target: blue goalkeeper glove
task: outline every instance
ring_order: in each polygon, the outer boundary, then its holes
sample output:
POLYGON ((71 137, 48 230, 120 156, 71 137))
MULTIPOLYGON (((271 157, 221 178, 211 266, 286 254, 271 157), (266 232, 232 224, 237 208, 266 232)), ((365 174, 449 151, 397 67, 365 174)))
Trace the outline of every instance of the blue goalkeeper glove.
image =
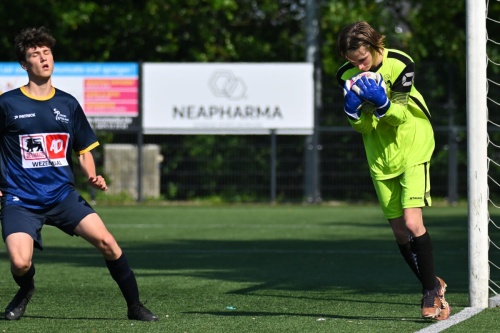
POLYGON ((382 80, 378 85, 375 80, 362 77, 361 79, 357 80, 356 84, 360 90, 360 97, 365 100, 373 104, 377 107, 376 113, 380 117, 384 115, 390 107, 391 103, 382 84, 382 80))
POLYGON ((344 110, 346 114, 352 118, 357 119, 359 119, 361 112, 360 107, 363 102, 359 96, 353 91, 351 90, 347 90, 345 86, 344 87, 344 110))

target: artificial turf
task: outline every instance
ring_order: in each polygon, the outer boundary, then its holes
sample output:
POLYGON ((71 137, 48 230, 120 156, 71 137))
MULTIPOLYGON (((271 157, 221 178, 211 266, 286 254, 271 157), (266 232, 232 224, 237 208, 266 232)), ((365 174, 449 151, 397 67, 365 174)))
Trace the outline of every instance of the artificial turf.
MULTIPOLYGON (((153 324, 126 320, 126 306, 117 287, 109 275, 102 258, 95 249, 79 237, 70 237, 50 226, 43 228, 44 251, 35 252, 37 290, 23 318, 16 322, 0 321, 0 332, 68 332, 186 332, 190 333, 297 332, 414 332, 433 324, 420 318, 420 285, 401 257, 389 227, 377 206, 240 205, 226 206, 95 206, 96 209, 125 252, 138 280, 142 300, 161 319, 153 324)), ((455 313, 468 306, 467 207, 433 207, 425 210, 425 223, 433 240, 437 273, 449 283, 447 298, 455 313)), ((0 302, 7 304, 17 288, 10 275, 5 246, 0 249, 0 302)), ((478 320, 483 326, 496 321, 488 310, 449 330, 455 332, 478 320)), ((481 325, 475 323, 468 332, 481 325)))

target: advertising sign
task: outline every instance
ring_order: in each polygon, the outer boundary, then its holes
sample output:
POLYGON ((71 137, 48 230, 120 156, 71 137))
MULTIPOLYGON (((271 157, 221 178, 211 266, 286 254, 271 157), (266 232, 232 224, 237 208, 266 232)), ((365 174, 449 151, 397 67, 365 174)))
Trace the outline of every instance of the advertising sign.
POLYGON ((279 134, 312 134, 314 119, 313 79, 313 65, 308 63, 143 63, 143 129, 145 134, 267 134, 274 129, 279 134))
MULTIPOLYGON (((53 86, 74 96, 79 102, 84 110, 89 121, 94 129, 121 130, 136 130, 140 129, 139 116, 139 86, 138 63, 74 63, 56 62, 52 79, 53 86)), ((22 86, 28 82, 27 74, 17 62, 0 63, 0 93, 22 86)))

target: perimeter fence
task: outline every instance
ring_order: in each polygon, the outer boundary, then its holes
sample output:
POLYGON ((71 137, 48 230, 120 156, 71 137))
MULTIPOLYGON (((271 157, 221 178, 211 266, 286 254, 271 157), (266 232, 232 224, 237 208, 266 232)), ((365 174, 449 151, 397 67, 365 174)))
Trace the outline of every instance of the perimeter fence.
MULTIPOLYGON (((158 174, 158 194, 161 199, 179 201, 201 199, 213 199, 230 202, 308 202, 307 189, 309 185, 311 168, 307 160, 310 156, 307 150, 316 149, 316 171, 317 187, 321 201, 375 201, 376 197, 368 170, 361 135, 352 130, 342 110, 342 97, 334 78, 326 77, 323 81, 321 110, 318 109, 317 146, 311 148, 307 137, 291 135, 191 135, 141 135, 139 139, 137 133, 98 133, 102 146, 121 144, 129 145, 135 151, 140 144, 158 146, 159 157, 152 160, 158 174)), ((456 83, 462 81, 454 77, 455 71, 441 64, 423 64, 417 68, 416 86, 424 96, 431 111, 435 131, 436 147, 431 165, 431 190, 433 198, 446 198, 451 204, 467 197, 466 140, 465 113, 465 85, 456 83)), ((106 156, 102 149, 97 151, 96 159, 99 167, 108 179, 111 187, 118 185, 113 173, 120 169, 139 163, 128 155, 124 155, 123 160, 104 173, 106 156)), ((143 181, 137 184, 138 190, 136 194, 140 201, 143 192, 148 193, 148 184, 143 181)))

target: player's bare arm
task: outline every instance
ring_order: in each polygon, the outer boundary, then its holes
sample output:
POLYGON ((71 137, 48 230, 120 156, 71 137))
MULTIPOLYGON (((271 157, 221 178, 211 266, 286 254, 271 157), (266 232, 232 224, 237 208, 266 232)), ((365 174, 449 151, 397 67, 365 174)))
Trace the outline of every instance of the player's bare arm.
MULTIPOLYGON (((8 173, 0 173, 0 183, 12 199, 2 200, 1 215, 2 236, 9 255, 12 276, 19 289, 3 312, 3 320, 18 320, 24 315, 27 306, 35 292, 35 267, 33 258, 34 248, 42 250, 42 228, 50 219, 51 225, 70 235, 78 235, 94 246, 102 255, 109 273, 118 286, 127 306, 127 319, 142 321, 158 321, 157 317, 140 301, 137 281, 125 255, 96 212, 74 187, 73 150, 78 152, 79 165, 92 188, 107 191, 106 181, 101 175, 97 175, 95 163, 91 150, 99 144, 80 104, 71 94, 52 86, 51 78, 54 67, 52 51, 57 41, 44 26, 23 29, 14 41, 16 58, 28 75, 29 81, 27 85, 4 92, 0 95, 0 126, 1 130, 0 153, 3 164, 11 167, 8 173), (20 140, 27 145, 26 140, 37 145, 37 157, 44 164, 27 166, 19 150, 20 140), (24 122, 6 121, 6 113, 23 114, 28 110, 37 121, 24 122), (42 144, 43 137, 50 138, 51 143, 42 144), (27 139, 21 139, 20 134, 27 139)), ((34 149, 27 147, 29 153, 34 149)))
POLYGON ((97 189, 105 191, 108 189, 105 179, 100 175, 96 175, 95 163, 91 152, 86 152, 78 156, 80 164, 82 170, 86 176, 90 185, 97 189))

